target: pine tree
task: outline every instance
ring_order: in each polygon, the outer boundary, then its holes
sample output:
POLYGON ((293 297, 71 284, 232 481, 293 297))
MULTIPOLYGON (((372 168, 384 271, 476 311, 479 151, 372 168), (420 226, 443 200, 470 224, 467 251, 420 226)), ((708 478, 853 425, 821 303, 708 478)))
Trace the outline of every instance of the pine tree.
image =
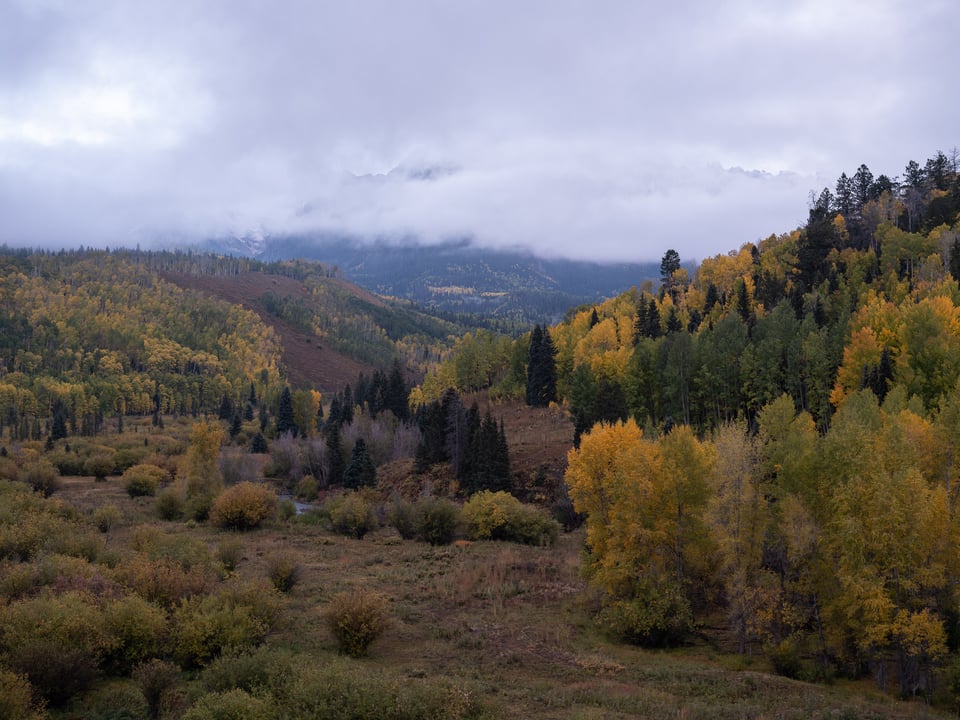
POLYGON ((268 447, 266 439, 260 431, 252 437, 250 444, 250 452, 254 454, 264 454, 268 452, 268 447))
POLYGON ((384 401, 385 408, 389 410, 400 420, 405 420, 409 418, 409 387, 404 379, 399 360, 395 359, 389 376, 387 380, 384 401))
POLYGON ((285 386, 281 394, 279 401, 276 422, 276 433, 278 437, 290 433, 295 437, 298 433, 298 428, 295 422, 293 409, 292 396, 289 387, 285 386))
POLYGON ((345 488, 354 489, 374 486, 376 482, 376 470, 363 438, 358 438, 351 453, 351 459, 343 474, 343 484, 345 488))
POLYGON ((555 359, 556 351, 549 331, 537 324, 532 333, 528 361, 526 396, 526 401, 528 405, 536 407, 545 407, 557 399, 557 375, 555 359))
POLYGON ((341 441, 340 426, 337 422, 326 425, 327 469, 327 480, 328 484, 342 481, 346 467, 341 441))
POLYGON ((67 409, 65 404, 62 399, 58 398, 54 404, 53 409, 53 418, 49 438, 52 441, 63 439, 67 437, 67 409))

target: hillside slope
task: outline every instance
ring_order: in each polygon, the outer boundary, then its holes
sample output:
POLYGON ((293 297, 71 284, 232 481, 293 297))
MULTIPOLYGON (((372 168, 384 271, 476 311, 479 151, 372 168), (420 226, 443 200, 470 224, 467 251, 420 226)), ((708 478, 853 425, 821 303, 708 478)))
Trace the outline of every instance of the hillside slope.
MULTIPOLYGON (((235 275, 198 275, 180 272, 165 272, 160 274, 164 279, 185 289, 200 291, 230 303, 239 305, 256 313, 265 324, 273 329, 281 341, 281 361, 288 383, 294 387, 314 387, 325 393, 334 392, 355 381, 360 373, 370 375, 375 369, 372 364, 363 362, 349 356, 328 344, 317 342, 312 332, 288 322, 267 310, 263 298, 267 292, 309 300, 310 292, 302 281, 280 275, 248 271, 235 275)), ((373 303, 380 302, 375 296, 345 282, 336 281, 350 292, 354 292, 373 303)))

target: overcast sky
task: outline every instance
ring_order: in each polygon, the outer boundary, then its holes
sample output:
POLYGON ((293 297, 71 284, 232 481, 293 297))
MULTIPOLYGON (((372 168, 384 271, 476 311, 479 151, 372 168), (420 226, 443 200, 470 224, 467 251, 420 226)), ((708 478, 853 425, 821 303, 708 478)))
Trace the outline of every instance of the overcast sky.
POLYGON ((641 2, 637 0, 249 0, 0 0, 0 243, 47 246, 156 244, 158 239, 318 230, 431 242, 467 236, 486 246, 524 246, 554 255, 596 259, 655 260, 672 247, 686 260, 704 258, 801 225, 806 217, 808 195, 866 163, 875 174, 901 175, 905 164, 960 145, 960 95, 957 91, 960 15, 956 0, 765 0, 641 2))

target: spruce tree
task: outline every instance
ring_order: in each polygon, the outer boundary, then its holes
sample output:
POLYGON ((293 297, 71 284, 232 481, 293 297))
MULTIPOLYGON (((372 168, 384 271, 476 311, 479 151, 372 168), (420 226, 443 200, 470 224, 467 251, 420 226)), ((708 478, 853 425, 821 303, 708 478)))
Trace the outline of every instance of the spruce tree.
POLYGON ((526 401, 528 405, 536 407, 545 407, 557 399, 557 374, 555 360, 556 351, 549 332, 546 328, 542 328, 537 324, 532 333, 528 361, 526 396, 526 401))
POLYGON ((355 489, 374 486, 376 482, 376 470, 363 438, 358 438, 351 453, 351 459, 343 474, 343 487, 350 489, 355 489))
POLYGON ((290 432, 294 437, 298 434, 298 428, 295 422, 293 409, 292 396, 289 387, 285 386, 281 394, 279 401, 276 422, 276 435, 280 437, 290 432))
POLYGON ((326 434, 328 484, 337 483, 342 481, 346 467, 341 442, 340 425, 337 423, 331 423, 326 426, 325 434, 326 434))

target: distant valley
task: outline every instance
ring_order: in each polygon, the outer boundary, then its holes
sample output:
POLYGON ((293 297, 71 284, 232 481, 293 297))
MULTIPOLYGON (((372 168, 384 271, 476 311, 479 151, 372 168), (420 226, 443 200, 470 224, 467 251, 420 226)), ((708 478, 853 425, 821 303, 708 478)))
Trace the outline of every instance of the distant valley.
POLYGON ((482 249, 465 240, 437 245, 398 244, 382 242, 366 243, 350 238, 330 236, 275 236, 253 242, 235 238, 210 241, 204 249, 252 257, 266 262, 297 258, 319 261, 336 267, 345 278, 378 294, 409 301, 435 312, 487 316, 503 330, 526 330, 535 322, 555 323, 572 307, 600 301, 659 277, 659 264, 654 262, 608 264, 560 259, 543 259, 521 250, 482 249))

